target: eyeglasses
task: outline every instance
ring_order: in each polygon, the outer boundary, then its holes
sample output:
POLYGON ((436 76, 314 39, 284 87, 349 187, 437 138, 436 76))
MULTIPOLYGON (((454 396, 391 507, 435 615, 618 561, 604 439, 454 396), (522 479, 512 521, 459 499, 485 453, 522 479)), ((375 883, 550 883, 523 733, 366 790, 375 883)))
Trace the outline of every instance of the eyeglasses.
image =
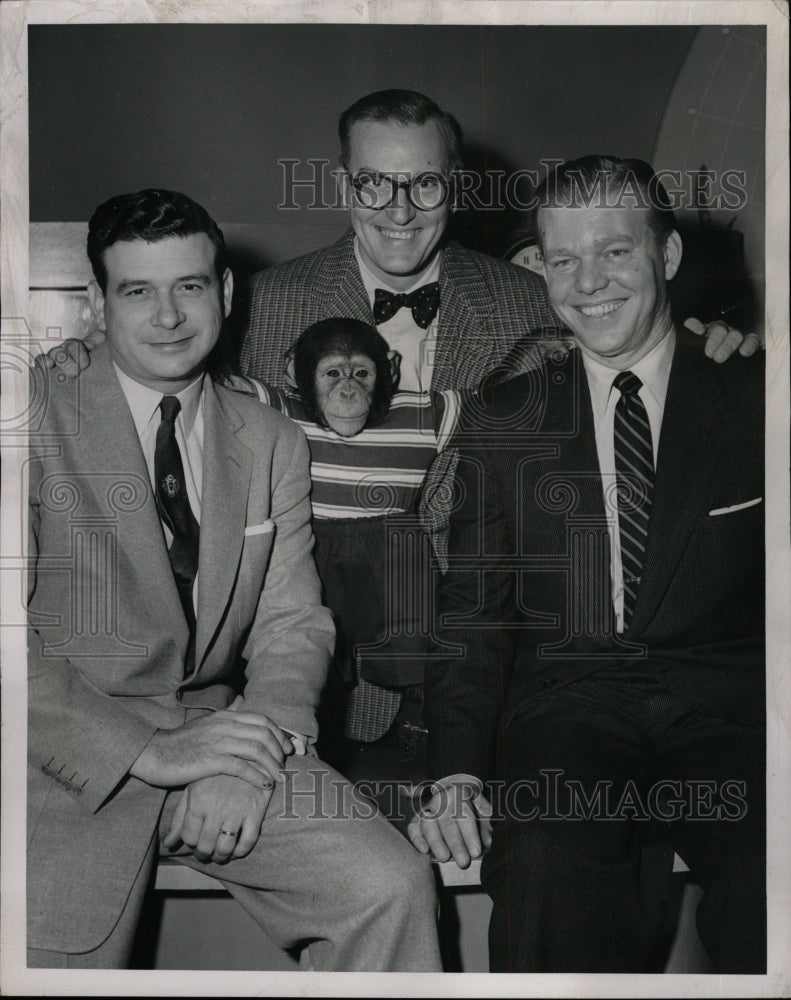
POLYGON ((367 170, 360 170, 351 179, 357 202, 361 207, 371 209, 381 209, 389 206, 401 189, 405 190, 410 203, 418 210, 427 211, 435 210, 445 203, 450 191, 450 180, 443 175, 432 171, 421 173, 410 179, 407 175, 384 173, 367 170))

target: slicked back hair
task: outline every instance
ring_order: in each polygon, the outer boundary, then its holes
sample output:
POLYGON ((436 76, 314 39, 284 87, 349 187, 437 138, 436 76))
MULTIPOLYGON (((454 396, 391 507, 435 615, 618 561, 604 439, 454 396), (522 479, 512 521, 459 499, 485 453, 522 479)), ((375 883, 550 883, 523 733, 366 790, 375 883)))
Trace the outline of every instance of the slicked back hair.
MULTIPOLYGON (((661 181, 649 163, 639 159, 628 159, 602 155, 589 155, 575 160, 566 161, 548 172, 536 191, 536 203, 539 210, 549 207, 626 207, 645 208, 648 212, 647 221, 658 243, 663 246, 672 232, 677 228, 671 201, 661 181)), ((536 225, 536 236, 541 247, 541 229, 536 225)))
POLYGON ((367 121, 389 123, 405 127, 423 125, 430 121, 435 121, 445 141, 448 171, 461 169, 463 134, 460 126, 454 115, 444 111, 430 98, 419 92, 400 89, 386 89, 369 94, 358 100, 341 114, 338 128, 341 147, 341 163, 347 170, 349 165, 351 128, 357 123, 367 121))

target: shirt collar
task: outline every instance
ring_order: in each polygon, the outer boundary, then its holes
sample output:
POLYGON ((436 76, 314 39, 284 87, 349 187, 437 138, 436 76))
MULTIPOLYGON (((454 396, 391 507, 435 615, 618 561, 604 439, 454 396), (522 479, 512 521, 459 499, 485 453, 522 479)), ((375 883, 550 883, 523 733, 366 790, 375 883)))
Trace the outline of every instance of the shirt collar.
MULTIPOLYGON (((159 404, 165 394, 141 384, 126 374, 113 362, 116 374, 129 406, 138 435, 141 436, 155 417, 159 420, 159 404)), ((196 418, 202 394, 204 374, 200 374, 193 382, 180 392, 175 394, 181 403, 181 415, 185 434, 189 434, 196 418)))
POLYGON ((357 237, 354 237, 354 251, 363 284, 370 301, 373 305, 376 288, 383 288, 394 293, 404 292, 406 294, 423 285, 439 280, 441 251, 437 253, 427 268, 417 276, 412 284, 406 289, 396 289, 372 273, 362 258, 357 237))
MULTIPOLYGON (((660 411, 663 412, 675 344, 675 331, 671 328, 662 340, 643 358, 629 369, 639 377, 644 387, 653 397, 660 411)), ((612 392, 614 381, 619 371, 606 366, 585 352, 581 352, 589 386, 595 422, 598 424, 603 418, 608 406, 612 392)))

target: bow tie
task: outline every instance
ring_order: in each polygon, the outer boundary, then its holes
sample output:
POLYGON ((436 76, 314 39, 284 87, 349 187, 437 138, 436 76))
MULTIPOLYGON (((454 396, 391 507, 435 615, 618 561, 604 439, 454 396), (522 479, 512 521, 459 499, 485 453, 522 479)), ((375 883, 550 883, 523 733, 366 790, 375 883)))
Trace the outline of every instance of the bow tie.
POLYGON ((424 285, 408 294, 404 293, 393 293, 380 288, 376 288, 373 310, 375 324, 378 325, 389 320, 403 307, 410 308, 415 323, 423 329, 428 328, 438 309, 440 297, 439 281, 424 285))

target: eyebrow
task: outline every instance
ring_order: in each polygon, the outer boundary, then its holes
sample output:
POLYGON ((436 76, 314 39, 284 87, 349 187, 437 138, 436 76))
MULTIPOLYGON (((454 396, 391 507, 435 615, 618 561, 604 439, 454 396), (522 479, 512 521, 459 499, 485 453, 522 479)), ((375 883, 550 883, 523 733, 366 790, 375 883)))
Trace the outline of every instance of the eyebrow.
MULTIPOLYGON (((599 249, 615 243, 626 243, 632 247, 637 246, 637 240, 633 237, 627 234, 615 234, 597 238, 594 242, 594 248, 599 249)), ((562 255, 575 256, 577 252, 573 249, 561 247, 550 250, 550 256, 562 255)))
MULTIPOLYGON (((151 284, 152 282, 146 279, 122 279, 115 287, 116 293, 121 293, 127 290, 138 287, 143 287, 151 284)), ((176 284, 193 281, 201 281, 207 284, 212 284, 212 274, 204 273, 200 273, 178 277, 173 284, 176 284)))
POLYGON ((627 234, 613 234, 615 235, 604 236, 599 238, 594 241, 594 244, 597 248, 608 245, 615 242, 624 242, 632 246, 636 245, 637 241, 635 238, 627 234))

